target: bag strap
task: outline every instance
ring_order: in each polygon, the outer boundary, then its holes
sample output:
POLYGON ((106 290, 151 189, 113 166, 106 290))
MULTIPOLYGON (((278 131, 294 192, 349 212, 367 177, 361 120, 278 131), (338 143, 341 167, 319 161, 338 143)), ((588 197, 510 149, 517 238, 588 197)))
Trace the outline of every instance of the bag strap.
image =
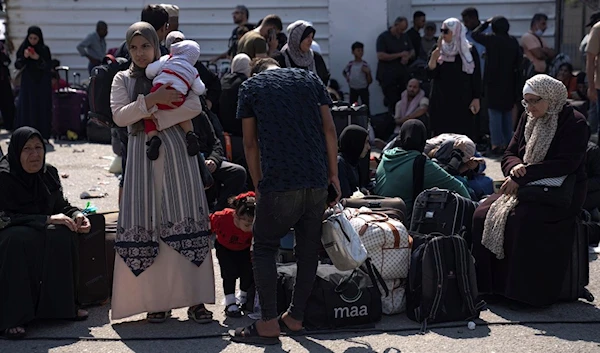
POLYGON ((361 268, 365 272, 367 273, 370 278, 373 285, 379 290, 379 283, 383 289, 385 293, 385 297, 388 297, 390 293, 385 282, 380 273, 372 264, 370 258, 367 258, 361 268))
POLYGON ((432 247, 432 253, 434 257, 434 261, 436 272, 436 291, 429 315, 424 321, 425 328, 428 320, 434 320, 436 316, 445 295, 445 290, 447 285, 443 271, 443 267, 444 261, 443 253, 439 246, 439 239, 433 239, 430 243, 432 247))
POLYGON ((419 154, 413 162, 413 203, 417 199, 418 195, 423 191, 424 187, 424 171, 426 160, 426 156, 423 154, 419 154))
POLYGON ((457 265, 456 276, 459 286, 459 292, 471 315, 474 316, 479 312, 484 305, 483 301, 475 303, 471 293, 470 281, 468 277, 469 265, 469 254, 467 250, 467 245, 465 240, 458 236, 453 236, 451 237, 454 249, 456 265, 457 265))
POLYGON ((385 223, 390 229, 394 237, 394 244, 393 248, 396 249, 400 248, 400 241, 401 239, 399 230, 391 223, 388 221, 389 222, 385 222, 385 223))

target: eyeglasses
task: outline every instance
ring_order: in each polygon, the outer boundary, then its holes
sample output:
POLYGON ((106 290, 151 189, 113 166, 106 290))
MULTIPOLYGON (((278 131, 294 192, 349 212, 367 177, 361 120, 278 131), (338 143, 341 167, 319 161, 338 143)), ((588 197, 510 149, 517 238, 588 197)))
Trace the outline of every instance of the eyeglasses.
POLYGON ((529 106, 534 106, 538 104, 539 102, 543 100, 544 99, 540 97, 540 98, 528 100, 523 99, 521 102, 521 103, 525 108, 529 106))
POLYGON ((448 34, 449 33, 449 29, 447 28, 442 28, 441 27, 440 32, 444 34, 448 34))

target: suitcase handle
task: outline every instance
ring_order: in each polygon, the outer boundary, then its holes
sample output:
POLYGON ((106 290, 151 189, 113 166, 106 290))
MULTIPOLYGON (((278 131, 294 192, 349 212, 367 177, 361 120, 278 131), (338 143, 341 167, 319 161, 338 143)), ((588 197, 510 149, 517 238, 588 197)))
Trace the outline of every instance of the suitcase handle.
POLYGON ((69 79, 68 75, 69 71, 69 67, 67 66, 59 66, 55 68, 55 69, 58 74, 60 79, 60 72, 64 72, 65 78, 65 80, 67 84, 68 87, 69 85, 69 79))

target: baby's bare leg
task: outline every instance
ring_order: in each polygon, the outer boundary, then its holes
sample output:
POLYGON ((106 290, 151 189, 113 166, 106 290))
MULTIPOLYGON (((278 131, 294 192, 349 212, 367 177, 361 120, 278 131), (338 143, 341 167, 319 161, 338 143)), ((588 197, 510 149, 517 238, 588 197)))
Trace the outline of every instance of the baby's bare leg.
POLYGON ((193 125, 191 120, 187 120, 187 121, 182 122, 178 124, 186 133, 186 134, 189 132, 193 132, 193 125))
POLYGON ((158 132, 157 130, 153 130, 146 133, 146 134, 148 138, 148 140, 152 139, 152 137, 158 136, 158 132))

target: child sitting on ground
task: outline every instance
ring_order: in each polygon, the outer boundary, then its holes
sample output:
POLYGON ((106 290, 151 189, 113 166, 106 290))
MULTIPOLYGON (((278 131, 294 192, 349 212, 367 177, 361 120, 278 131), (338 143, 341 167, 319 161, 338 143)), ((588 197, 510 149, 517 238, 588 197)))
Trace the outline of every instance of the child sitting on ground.
MULTIPOLYGON (((177 108, 183 104, 188 93, 191 89, 196 95, 202 95, 205 91, 205 86, 199 77, 197 70, 194 66, 198 60, 200 53, 199 45, 190 39, 171 44, 170 55, 163 56, 155 62, 147 66, 146 71, 146 76, 153 81, 153 86, 150 92, 154 92, 164 85, 170 85, 169 89, 175 89, 185 97, 181 102, 174 102, 170 105, 157 104, 158 110, 165 110, 177 108)), ((156 160, 159 155, 159 149, 162 142, 158 135, 157 127, 152 119, 144 119, 145 131, 149 139, 147 143, 147 157, 151 160, 156 160)), ((200 148, 198 137, 193 131, 193 123, 189 120, 178 124, 186 132, 187 153, 191 156, 198 155, 200 148)))
POLYGON ((247 292, 253 282, 253 273, 250 252, 252 240, 252 228, 256 206, 256 198, 254 192, 248 192, 231 198, 229 203, 231 207, 211 214, 211 228, 216 237, 215 248, 221 271, 225 297, 225 314, 229 317, 241 317, 247 300, 247 292), (238 278, 240 279, 240 288, 239 297, 235 296, 235 285, 238 278))

